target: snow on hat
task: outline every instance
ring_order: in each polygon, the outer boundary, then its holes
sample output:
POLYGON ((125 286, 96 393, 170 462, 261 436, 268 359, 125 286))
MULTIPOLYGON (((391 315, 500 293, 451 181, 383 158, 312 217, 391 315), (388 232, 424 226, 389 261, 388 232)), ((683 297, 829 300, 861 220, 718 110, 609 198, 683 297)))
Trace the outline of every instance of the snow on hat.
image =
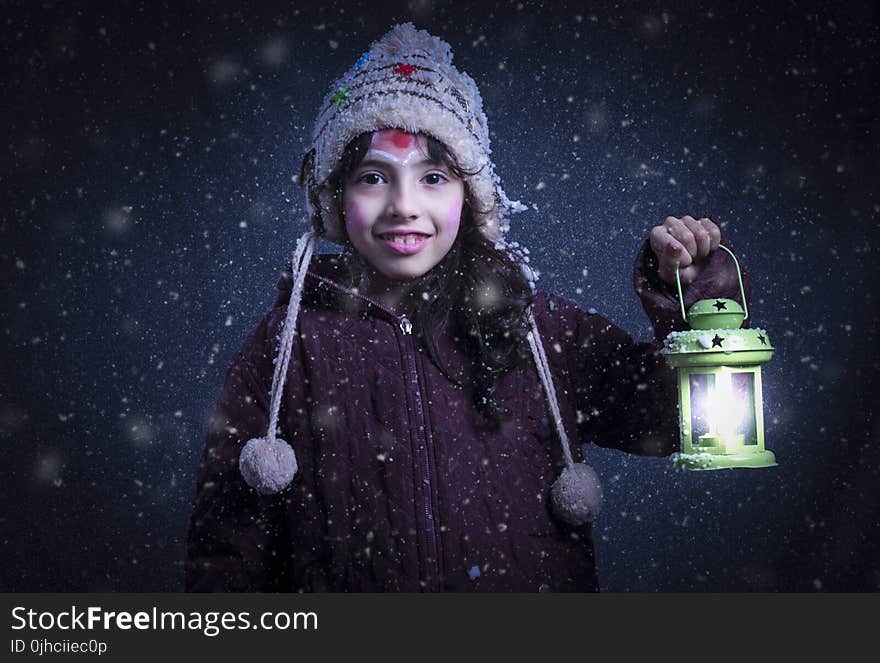
POLYGON ((395 129, 432 136, 447 147, 467 175, 465 179, 477 223, 489 239, 500 240, 508 228, 509 213, 525 210, 525 206, 506 197, 492 162, 487 120, 479 91, 473 79, 452 65, 453 55, 449 44, 410 23, 398 24, 372 45, 332 87, 325 97, 313 131, 313 144, 306 161, 306 186, 318 201, 320 225, 316 231, 330 241, 342 243, 345 236, 335 192, 327 183, 349 143, 363 133, 386 129, 395 129))

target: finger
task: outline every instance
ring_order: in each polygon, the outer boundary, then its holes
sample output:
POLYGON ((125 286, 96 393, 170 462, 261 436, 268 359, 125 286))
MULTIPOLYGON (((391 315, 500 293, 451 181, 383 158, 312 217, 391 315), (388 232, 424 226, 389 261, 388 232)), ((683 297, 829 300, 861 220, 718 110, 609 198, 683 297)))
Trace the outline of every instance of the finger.
POLYGON ((650 236, 650 244, 661 265, 666 267, 674 272, 675 267, 680 264, 685 265, 691 264, 692 259, 681 243, 668 231, 668 227, 664 226, 658 226, 652 229, 650 236))
POLYGON ((666 226, 660 225, 652 228, 649 235, 649 240, 651 248, 656 256, 661 256, 666 245, 670 241, 675 239, 667 232, 666 226))
POLYGON ((682 244, 685 250, 692 256, 697 253, 697 244, 692 232, 685 224, 682 219, 674 217, 667 217, 664 223, 669 233, 682 244))
POLYGON ((710 235, 710 253, 718 249, 721 243, 721 229, 712 219, 708 217, 699 219, 700 222, 710 235))
POLYGON ((670 259, 670 244, 677 242, 667 231, 666 227, 661 225, 653 227, 649 236, 650 245, 658 261, 657 272, 660 278, 665 282, 670 284, 674 284, 674 271, 678 263, 677 259, 670 259))
POLYGON ((695 251, 691 252, 692 256, 696 259, 707 257, 710 252, 711 239, 709 234, 700 221, 689 215, 685 215, 681 220, 692 234, 695 242, 695 251))
POLYGON ((675 264, 682 268, 691 265, 694 260, 688 250, 683 245, 677 241, 671 241, 667 254, 671 260, 674 260, 675 264))
POLYGON ((651 231, 651 245, 658 259, 658 274, 662 280, 670 284, 675 284, 675 273, 680 266, 689 266, 693 260, 681 243, 676 240, 667 230, 666 227, 660 227, 651 231))

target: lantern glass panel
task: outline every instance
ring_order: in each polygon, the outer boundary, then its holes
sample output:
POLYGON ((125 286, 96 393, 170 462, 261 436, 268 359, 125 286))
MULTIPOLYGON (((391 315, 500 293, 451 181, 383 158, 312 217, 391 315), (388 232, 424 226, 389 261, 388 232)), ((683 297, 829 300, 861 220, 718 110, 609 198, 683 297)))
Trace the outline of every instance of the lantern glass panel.
POLYGON ((699 444, 700 436, 709 434, 711 424, 707 405, 715 384, 715 374, 691 373, 689 379, 691 410, 691 439, 694 444, 699 444))
POLYGON ((755 397, 755 372, 735 372, 731 374, 732 391, 737 402, 745 405, 745 412, 737 431, 743 433, 745 437, 744 445, 757 445, 757 430, 754 407, 755 397))
POLYGON ((758 445, 755 411, 755 373, 751 371, 732 370, 725 367, 717 367, 706 373, 690 373, 689 378, 691 426, 691 440, 693 445, 717 447, 722 453, 734 453, 745 445, 758 445))

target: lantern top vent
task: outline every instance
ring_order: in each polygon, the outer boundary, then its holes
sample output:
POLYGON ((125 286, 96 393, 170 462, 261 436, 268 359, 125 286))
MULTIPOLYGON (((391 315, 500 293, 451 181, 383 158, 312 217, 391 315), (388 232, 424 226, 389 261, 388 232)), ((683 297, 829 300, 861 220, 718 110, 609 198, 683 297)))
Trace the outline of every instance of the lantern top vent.
POLYGON ((742 306, 734 300, 725 298, 699 300, 690 307, 686 317, 688 322, 693 329, 703 330, 710 329, 736 329, 740 328, 746 316, 745 312, 742 306))

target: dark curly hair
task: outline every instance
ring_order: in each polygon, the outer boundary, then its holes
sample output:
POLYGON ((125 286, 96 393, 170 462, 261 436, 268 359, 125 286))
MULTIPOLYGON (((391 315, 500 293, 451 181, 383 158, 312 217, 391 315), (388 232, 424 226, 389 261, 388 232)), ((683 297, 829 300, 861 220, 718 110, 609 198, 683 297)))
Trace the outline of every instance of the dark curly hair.
MULTIPOLYGON (((496 429, 512 414, 496 401, 494 394, 499 381, 509 372, 528 361, 530 354, 527 338, 528 327, 526 313, 533 297, 530 286, 518 264, 502 249, 482 233, 475 219, 474 208, 465 184, 466 193, 458 236, 446 256, 432 269, 415 282, 415 291, 428 295, 415 298, 411 316, 415 333, 426 352, 452 382, 464 387, 462 376, 452 375, 437 351, 434 327, 436 321, 446 318, 454 325, 454 336, 464 351, 474 362, 473 404, 486 418, 491 428, 496 429)), ((372 133, 365 133, 350 142, 338 164, 325 185, 335 191, 335 198, 341 205, 343 185, 347 177, 363 160, 369 147, 372 133)), ((324 228, 314 180, 308 180, 313 170, 313 153, 308 153, 303 161, 300 180, 309 198, 313 212, 313 224, 320 234, 324 228)), ((443 143, 428 135, 427 146, 430 159, 445 166, 456 176, 463 180, 472 173, 463 169, 443 143)), ((352 247, 346 235, 346 246, 353 254, 347 287, 362 290, 368 274, 368 266, 352 247)))

